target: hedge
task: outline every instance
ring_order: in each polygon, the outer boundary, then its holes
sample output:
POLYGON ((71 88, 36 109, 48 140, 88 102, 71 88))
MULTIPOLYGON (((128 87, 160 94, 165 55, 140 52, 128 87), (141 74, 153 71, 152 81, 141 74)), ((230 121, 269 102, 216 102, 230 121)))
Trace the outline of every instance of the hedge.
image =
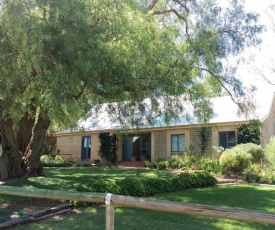
POLYGON ((78 191, 92 192, 107 193, 111 193, 130 196, 141 197, 150 196, 159 193, 171 192, 178 191, 190 188, 198 188, 210 186, 215 185, 217 182, 216 178, 209 173, 204 171, 195 171, 197 172, 189 173, 187 172, 176 175, 173 179, 149 178, 127 178, 120 180, 97 180, 92 182, 88 185, 78 187, 78 191))

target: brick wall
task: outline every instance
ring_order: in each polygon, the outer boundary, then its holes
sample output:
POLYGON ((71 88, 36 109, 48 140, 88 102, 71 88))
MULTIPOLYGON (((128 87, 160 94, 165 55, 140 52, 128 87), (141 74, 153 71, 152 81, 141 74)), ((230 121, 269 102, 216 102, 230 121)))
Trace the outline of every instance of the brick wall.
POLYGON ((166 142, 167 144, 166 135, 166 131, 161 131, 159 132, 155 132, 154 137, 154 145, 155 155, 154 153, 155 159, 166 159, 167 157, 167 147, 166 142))

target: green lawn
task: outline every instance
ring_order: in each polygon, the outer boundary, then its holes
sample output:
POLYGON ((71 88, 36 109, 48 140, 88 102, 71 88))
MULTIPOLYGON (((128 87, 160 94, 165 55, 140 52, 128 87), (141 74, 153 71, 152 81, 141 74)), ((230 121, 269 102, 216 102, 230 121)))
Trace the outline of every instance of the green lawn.
MULTIPOLYGON (((188 229, 275 229, 275 226, 223 219, 194 216, 152 211, 130 208, 116 207, 115 222, 116 229, 188 229)), ((194 203, 230 207, 234 207, 275 212, 275 187, 273 187, 242 184, 235 186, 217 186, 201 189, 192 189, 179 192, 159 194, 151 198, 155 199, 168 200, 182 202, 194 203)), ((164 178, 173 177, 175 174, 160 171, 105 168, 51 168, 45 170, 46 177, 32 178, 24 178, 7 185, 12 186, 21 186, 43 188, 69 190, 75 190, 79 184, 83 184, 87 183, 91 180, 103 178, 110 179, 116 179, 128 177, 159 177, 164 178)), ((21 229, 91 229, 104 229, 105 217, 105 211, 104 207, 91 207, 81 210, 81 214, 70 215, 61 218, 48 220, 27 226, 18 227, 21 229)), ((1 196, 2 200, 6 202, 10 199, 16 199, 5 196, 1 196)))
POLYGON ((155 199, 176 201, 179 202, 194 203, 226 207, 241 208, 274 212, 275 212, 275 187, 265 186, 246 184, 239 184, 241 185, 216 186, 207 188, 199 189, 192 189, 184 191, 171 193, 159 194, 154 196, 155 199))
POLYGON ((118 179, 142 177, 145 178, 160 178, 167 179, 175 176, 175 174, 163 171, 152 170, 132 169, 123 169, 104 167, 70 167, 66 168, 45 168, 44 171, 45 177, 23 178, 19 179, 13 183, 9 183, 10 186, 18 186, 31 187, 62 190, 73 191, 77 189, 79 185, 89 184, 92 180, 105 179, 118 179))
MULTIPOLYGON (((211 218, 197 216, 177 214, 175 213, 169 213, 154 211, 149 211, 141 209, 125 208, 117 207, 115 210, 115 229, 120 230, 171 230, 177 229, 180 230, 203 230, 207 229, 242 230, 266 230, 275 229, 275 226, 237 221, 225 219, 211 218)), ((83 210, 78 214, 63 217, 63 218, 47 220, 42 222, 35 223, 28 226, 21 226, 16 229, 25 230, 25 229, 32 230, 43 229, 47 230, 49 229, 53 230, 66 229, 86 229, 101 230, 105 229, 105 208, 101 207, 90 207, 83 210)))

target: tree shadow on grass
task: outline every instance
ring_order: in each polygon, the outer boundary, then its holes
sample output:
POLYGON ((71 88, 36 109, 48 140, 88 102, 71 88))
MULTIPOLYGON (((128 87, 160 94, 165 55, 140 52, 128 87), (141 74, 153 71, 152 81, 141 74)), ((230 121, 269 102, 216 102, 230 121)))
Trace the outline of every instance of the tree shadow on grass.
POLYGON ((243 185, 227 186, 217 186, 201 189, 191 189, 183 191, 170 193, 160 194, 153 197, 158 199, 192 203, 220 206, 228 207, 249 209, 267 211, 271 212, 275 212, 275 188, 265 186, 255 185, 241 184, 243 185))

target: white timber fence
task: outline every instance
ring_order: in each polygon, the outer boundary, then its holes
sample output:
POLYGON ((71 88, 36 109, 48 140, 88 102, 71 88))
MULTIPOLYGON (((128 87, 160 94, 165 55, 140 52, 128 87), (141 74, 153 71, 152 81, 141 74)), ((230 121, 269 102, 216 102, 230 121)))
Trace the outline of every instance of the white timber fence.
MULTIPOLYGON (((52 190, 31 188, 4 186, 0 186, 0 194, 19 196, 25 197, 49 199, 54 200, 69 200, 87 202, 100 204, 105 206, 105 224, 106 230, 111 230, 115 229, 115 206, 122 207, 129 207, 141 209, 151 210, 181 214, 220 218, 259 223, 270 224, 275 225, 275 213, 271 213, 262 211, 256 211, 244 209, 240 209, 221 207, 206 205, 165 201, 156 200, 145 198, 141 198, 126 196, 112 194, 81 192, 69 192, 57 190, 52 190)), ((151 221, 149 218, 145 221, 151 221)), ((0 229, 2 229, 0 223, 0 229)), ((122 227, 117 229, 123 229, 122 227)))

